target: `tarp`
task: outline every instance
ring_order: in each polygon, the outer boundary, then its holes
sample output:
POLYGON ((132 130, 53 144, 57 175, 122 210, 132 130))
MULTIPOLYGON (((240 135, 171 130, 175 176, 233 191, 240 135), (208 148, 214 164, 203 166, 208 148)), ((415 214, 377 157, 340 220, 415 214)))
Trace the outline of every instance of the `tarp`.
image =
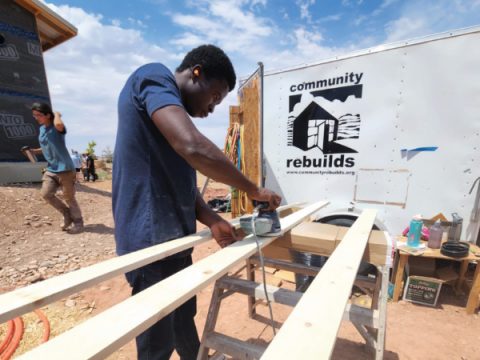
POLYGON ((28 161, 20 151, 21 147, 27 145, 33 147, 38 147, 38 125, 32 116, 30 108, 32 103, 36 101, 50 103, 48 87, 40 43, 36 29, 35 16, 12 1, 1 1, 0 6, 0 33, 5 41, 0 46, 0 161, 28 161))

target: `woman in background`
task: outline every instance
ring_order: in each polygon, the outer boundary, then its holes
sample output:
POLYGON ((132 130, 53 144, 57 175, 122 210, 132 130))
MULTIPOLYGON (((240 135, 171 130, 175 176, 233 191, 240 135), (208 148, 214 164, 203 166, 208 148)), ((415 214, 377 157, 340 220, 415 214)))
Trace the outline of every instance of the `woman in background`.
POLYGON ((61 114, 58 112, 53 113, 50 105, 43 103, 34 103, 31 108, 33 116, 40 126, 39 137, 40 148, 34 149, 29 149, 36 154, 43 154, 48 164, 46 171, 43 176, 42 181, 41 195, 45 200, 63 215, 63 219, 62 230, 72 233, 78 233, 82 231, 84 226, 81 211, 75 197, 76 170, 65 144, 65 140, 66 128, 61 118, 61 114), (59 187, 62 187, 65 203, 55 195, 59 187))

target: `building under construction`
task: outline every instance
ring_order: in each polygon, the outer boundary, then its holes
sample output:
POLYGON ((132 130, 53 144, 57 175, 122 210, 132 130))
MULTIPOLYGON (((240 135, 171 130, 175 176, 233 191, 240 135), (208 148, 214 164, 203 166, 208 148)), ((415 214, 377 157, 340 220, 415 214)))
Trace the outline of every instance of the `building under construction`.
POLYGON ((50 103, 48 84, 43 57, 43 52, 77 35, 77 29, 46 6, 36 0, 1 0, 0 5, 0 177, 0 183, 30 181, 39 181, 41 176, 39 169, 44 164, 31 164, 19 149, 24 146, 38 147, 38 125, 32 117, 30 108, 32 103, 36 101, 50 103))

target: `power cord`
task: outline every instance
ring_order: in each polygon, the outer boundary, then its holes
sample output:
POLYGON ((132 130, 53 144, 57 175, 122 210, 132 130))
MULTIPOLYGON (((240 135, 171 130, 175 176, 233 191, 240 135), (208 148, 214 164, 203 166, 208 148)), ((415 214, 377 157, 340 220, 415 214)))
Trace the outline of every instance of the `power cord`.
POLYGON ((273 332, 274 337, 276 334, 275 326, 274 325, 273 312, 270 300, 268 294, 266 286, 266 275, 263 254, 259 244, 258 238, 256 233, 255 224, 255 220, 257 219, 261 205, 254 208, 251 219, 251 225, 252 231, 256 244, 260 260, 260 264, 262 271, 263 287, 267 303, 269 310, 271 325, 273 332))

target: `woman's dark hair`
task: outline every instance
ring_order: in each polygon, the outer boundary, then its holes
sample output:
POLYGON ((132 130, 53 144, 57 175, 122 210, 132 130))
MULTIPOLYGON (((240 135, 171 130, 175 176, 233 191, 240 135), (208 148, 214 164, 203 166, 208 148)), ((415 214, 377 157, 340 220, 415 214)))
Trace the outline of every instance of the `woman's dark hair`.
POLYGON ((196 65, 201 65, 206 78, 209 79, 226 80, 230 92, 235 87, 236 77, 233 66, 230 60, 223 50, 213 45, 202 45, 188 52, 180 65, 175 71, 180 72, 196 65))
POLYGON ((45 103, 36 102, 32 104, 31 108, 32 112, 34 110, 39 112, 45 115, 51 115, 51 119, 53 120, 54 119, 54 115, 52 110, 49 104, 45 103))

